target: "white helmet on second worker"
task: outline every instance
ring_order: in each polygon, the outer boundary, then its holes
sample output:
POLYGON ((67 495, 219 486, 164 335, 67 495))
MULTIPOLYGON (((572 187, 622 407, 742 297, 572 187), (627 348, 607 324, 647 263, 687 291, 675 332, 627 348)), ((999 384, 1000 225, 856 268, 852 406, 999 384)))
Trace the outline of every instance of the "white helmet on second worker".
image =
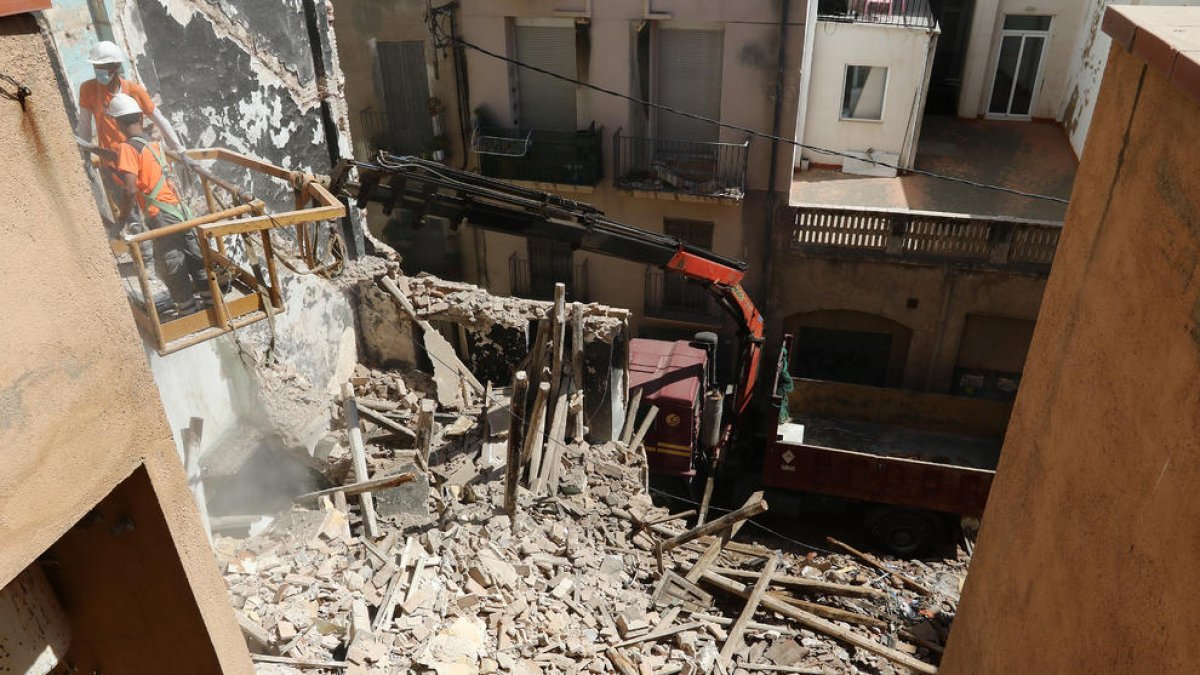
POLYGON ((124 55, 121 50, 114 42, 108 41, 98 41, 91 49, 88 58, 88 62, 93 65, 121 64, 124 60, 124 55))
POLYGON ((143 112, 138 103, 132 96, 122 93, 118 93, 113 96, 108 108, 108 114, 114 118, 118 118, 132 114, 139 114, 143 112))

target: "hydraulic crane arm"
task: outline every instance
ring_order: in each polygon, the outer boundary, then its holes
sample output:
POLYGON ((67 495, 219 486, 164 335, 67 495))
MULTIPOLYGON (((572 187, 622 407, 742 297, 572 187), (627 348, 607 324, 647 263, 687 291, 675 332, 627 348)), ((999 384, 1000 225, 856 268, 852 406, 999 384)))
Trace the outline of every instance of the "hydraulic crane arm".
POLYGON ((410 209, 420 218, 431 215, 446 218, 455 226, 463 222, 489 230, 520 236, 545 238, 570 244, 573 248, 655 266, 703 283, 738 323, 745 336, 737 409, 742 412, 750 401, 758 375, 763 337, 763 317, 740 285, 747 264, 686 243, 674 237, 648 231, 612 220, 594 206, 412 157, 383 154, 373 163, 344 160, 337 168, 332 181, 335 192, 343 191, 355 198, 360 208, 373 201, 381 204, 388 215, 396 208, 410 209), (351 169, 357 169, 357 181, 351 180, 351 169))

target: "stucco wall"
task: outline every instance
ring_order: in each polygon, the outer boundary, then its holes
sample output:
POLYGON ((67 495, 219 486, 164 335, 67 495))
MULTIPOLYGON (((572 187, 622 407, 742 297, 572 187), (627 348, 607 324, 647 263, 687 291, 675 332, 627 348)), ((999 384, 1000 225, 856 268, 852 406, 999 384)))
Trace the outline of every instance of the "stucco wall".
MULTIPOLYGON (((877 24, 819 21, 814 33, 811 80, 803 142, 843 152, 864 152, 869 149, 904 156, 912 147, 924 106, 925 80, 931 56, 930 46, 934 33, 917 29, 877 24), (882 119, 878 121, 841 119, 846 68, 850 65, 887 67, 888 71, 882 119)), ((801 155, 817 163, 841 165, 843 158, 804 149, 801 155)))
POLYGON ((907 389, 944 393, 950 390, 966 315, 981 314, 1028 320, 1036 318, 1046 278, 1000 271, 975 271, 947 267, 836 259, 803 255, 787 250, 783 239, 776 264, 775 283, 777 290, 775 315, 768 323, 768 335, 784 331, 798 315, 825 310, 847 310, 875 315, 897 323, 913 331, 899 386, 907 389))
MULTIPOLYGON (((28 15, 0 19, 0 58, 6 72, 34 90, 25 111, 14 101, 0 98, 0 156, 5 158, 5 179, 0 182, 0 236, 7 258, 0 274, 7 291, 0 299, 0 313, 7 318, 0 330, 0 448, 0 586, 9 582, 127 477, 143 466, 170 536, 154 539, 165 560, 177 559, 185 586, 173 585, 158 597, 157 620, 164 626, 178 626, 171 643, 162 641, 164 631, 141 635, 144 663, 171 664, 172 673, 253 672, 175 451, 107 243, 71 137, 71 131, 43 40, 28 15), (172 647, 179 653, 207 656, 189 663, 173 664, 172 647)), ((89 671, 100 664, 87 661, 77 664, 89 671)), ((132 632, 144 617, 129 617, 132 632)))
POLYGON ((1035 98, 1030 113, 1033 118, 1060 119, 1064 90, 1067 86, 1068 73, 1081 22, 1086 16, 1086 1, 1079 0, 978 0, 975 4, 963 72, 963 81, 959 103, 959 116, 972 118, 986 113, 1000 40, 1001 28, 1006 14, 1049 15, 1053 17, 1047 47, 1043 57, 1042 73, 1036 88, 1035 98))
POLYGON ((1194 279, 1200 246, 1197 223, 1200 170, 1193 153, 1200 138, 1200 107, 1137 58, 1115 45, 1108 63, 1050 281, 974 558, 940 672, 953 674, 1088 672, 1154 673, 1189 672, 1200 657, 1200 589, 1184 580, 1189 564, 1200 557, 1198 481, 1200 477, 1200 418, 1195 414, 1200 397, 1200 288, 1194 279))

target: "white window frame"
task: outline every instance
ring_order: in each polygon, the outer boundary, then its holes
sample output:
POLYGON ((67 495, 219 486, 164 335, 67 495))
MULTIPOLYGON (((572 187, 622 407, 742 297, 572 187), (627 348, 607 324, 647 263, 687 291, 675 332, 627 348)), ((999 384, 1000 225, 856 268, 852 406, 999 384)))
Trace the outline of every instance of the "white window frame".
POLYGON ((839 121, 854 122, 861 122, 881 124, 885 121, 890 85, 890 67, 882 65, 854 63, 846 63, 843 68, 843 85, 840 90, 840 95, 837 102, 838 108, 839 121), (880 115, 879 119, 848 117, 843 114, 843 105, 849 78, 849 71, 851 67, 860 68, 883 68, 885 72, 884 78, 884 89, 881 102, 880 115))
MULTIPOLYGON (((1029 121, 1033 119, 1032 113, 1037 104, 1043 80, 1047 59, 1057 22, 1056 15, 1040 13, 1007 13, 1001 15, 999 23, 1000 28, 993 45, 993 53, 990 62, 990 74, 984 94, 983 109, 985 119, 1000 120, 1029 121), (991 98, 994 87, 1004 37, 1026 37, 1028 36, 1043 37, 1045 41, 1033 84, 1028 114, 1022 115, 995 113, 990 112, 991 98), (1050 27, 1046 30, 1029 30, 1003 29, 1004 21, 1009 16, 1050 16, 1050 27)), ((1020 65, 1020 52, 1018 58, 1018 69, 1020 65)))

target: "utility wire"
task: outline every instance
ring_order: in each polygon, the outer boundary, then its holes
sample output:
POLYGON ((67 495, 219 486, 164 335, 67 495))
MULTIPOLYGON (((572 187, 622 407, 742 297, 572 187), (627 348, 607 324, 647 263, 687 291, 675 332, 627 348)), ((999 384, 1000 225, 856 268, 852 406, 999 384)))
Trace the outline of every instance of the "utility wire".
MULTIPOLYGON (((507 63, 563 81, 638 104, 769 140, 776 141, 825 154, 863 161, 861 156, 805 143, 743 126, 725 122, 633 96, 549 71, 492 51, 453 35, 446 35, 436 22, 431 22, 436 46, 441 48, 450 43, 458 44, 507 63)), ((997 191, 1026 198, 1066 204, 1068 199, 1050 195, 1029 192, 915 168, 906 169, 894 164, 871 158, 866 160, 874 165, 976 188, 997 191)))

